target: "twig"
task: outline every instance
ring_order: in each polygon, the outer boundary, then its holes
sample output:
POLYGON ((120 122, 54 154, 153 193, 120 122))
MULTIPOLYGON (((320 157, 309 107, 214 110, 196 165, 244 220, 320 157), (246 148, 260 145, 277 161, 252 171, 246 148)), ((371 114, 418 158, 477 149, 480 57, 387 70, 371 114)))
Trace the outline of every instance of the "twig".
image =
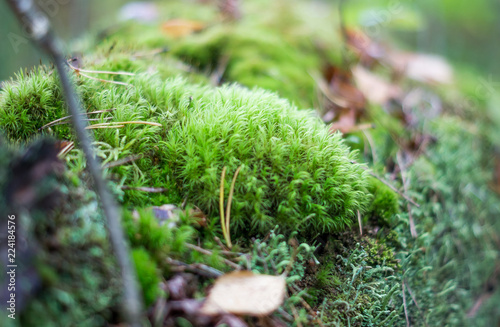
POLYGON ((297 327, 303 327, 302 323, 300 322, 299 317, 297 310, 293 304, 294 303, 290 303, 290 305, 294 318, 295 322, 297 323, 297 327))
POLYGON ((361 215, 359 210, 357 210, 358 223, 359 223, 360 234, 361 236, 363 235, 362 230, 362 222, 361 215))
MULTIPOLYGON (((362 169, 363 169, 368 171, 370 175, 376 178, 386 185, 392 190, 397 193, 406 200, 418 208, 420 205, 410 198, 408 196, 397 189, 387 181, 383 178, 374 173, 367 168, 362 166, 361 165, 362 169)), ((355 161, 351 161, 352 164, 359 164, 355 161)))
POLYGON ((379 162, 376 154, 374 143, 375 144, 373 139, 369 131, 363 130, 362 131, 364 135, 367 140, 371 150, 373 163, 379 162))
POLYGON ((121 187, 122 190, 135 190, 150 193, 163 193, 168 191, 168 189, 166 188, 145 187, 133 187, 124 185, 124 186, 121 187))
MULTIPOLYGON (((213 252, 210 251, 197 246, 192 244, 187 243, 184 245, 189 248, 206 255, 211 256, 213 255, 213 252)), ((224 263, 236 270, 241 270, 241 267, 233 262, 224 258, 220 257, 224 263)))
POLYGON ((294 317, 292 316, 281 307, 280 306, 277 310, 277 311, 286 321, 290 322, 294 322, 294 317))
MULTIPOLYGON (((397 152, 396 157, 398 164, 400 168, 400 172, 403 184, 404 192, 407 193, 407 180, 405 176, 405 173, 403 169, 403 164, 400 151, 397 152)), ((418 235, 413 217, 411 210, 411 208, 408 203, 407 205, 407 209, 409 217, 410 230, 412 238, 416 238, 419 236, 418 235)))
POLYGON ((133 155, 128 157, 111 162, 108 163, 104 165, 103 166, 104 169, 113 167, 120 166, 127 163, 136 161, 137 160, 142 158, 144 156, 140 155, 133 155))
POLYGON ((208 278, 216 278, 222 276, 223 274, 222 272, 212 267, 210 267, 204 264, 188 264, 175 259, 167 258, 167 263, 173 266, 177 266, 177 270, 175 267, 171 267, 172 270, 178 272, 182 272, 187 270, 208 278))
MULTIPOLYGON (((303 298, 299 296, 299 300, 304 308, 308 311, 312 318, 313 316, 314 318, 313 322, 317 323, 320 326, 324 327, 324 326, 321 320, 318 319, 316 314, 312 308, 310 306, 303 298)), ((289 285, 287 285, 289 290, 292 294, 296 294, 295 290, 289 285)))
POLYGON ((214 238, 215 242, 224 250, 221 253, 225 252, 234 253, 226 250, 229 250, 221 241, 216 235, 214 238))
POLYGON ((417 308, 418 309, 424 323, 426 327, 429 327, 426 321, 425 315, 424 314, 412 292, 411 289, 408 284, 406 280, 406 279, 402 281, 405 284, 406 288, 417 308))
POLYGON ((349 104, 348 101, 342 98, 337 96, 331 92, 327 84, 322 77, 321 77, 315 72, 310 71, 309 74, 313 79, 318 86, 318 87, 321 92, 329 101, 338 106, 344 108, 349 108, 349 104))
POLYGON ((133 87, 133 85, 128 83, 116 81, 103 79, 98 78, 94 77, 91 76, 80 72, 79 75, 86 77, 93 80, 99 81, 105 83, 117 84, 118 85, 129 86, 133 87))
POLYGON ((107 222, 110 237, 121 271, 124 291, 121 314, 133 326, 140 326, 141 304, 134 269, 131 262, 127 244, 125 240, 123 229, 121 225, 119 211, 103 177, 100 164, 92 147, 92 139, 85 129, 85 123, 80 119, 80 115, 83 111, 75 89, 66 70, 66 61, 60 51, 59 42, 50 30, 50 24, 45 14, 38 10, 32 0, 6 0, 8 4, 16 15, 19 21, 30 34, 34 42, 52 58, 59 74, 62 87, 78 140, 87 160, 87 166, 94 181, 96 192, 99 196, 107 222))
POLYGON ((124 72, 103 71, 87 70, 75 67, 69 63, 71 62, 69 61, 67 61, 68 66, 77 72, 80 73, 82 72, 87 73, 104 74, 119 75, 135 76, 135 74, 134 73, 124 72))
POLYGON ((164 53, 168 52, 168 48, 160 48, 147 52, 137 52, 133 54, 132 53, 132 58, 139 58, 153 56, 164 53))
POLYGON ((210 75, 210 80, 213 86, 219 86, 221 82, 223 76, 227 68, 227 66, 229 62, 230 57, 226 55, 221 57, 214 72, 210 75))
POLYGON ((406 300, 405 291, 405 284, 403 281, 402 286, 402 292, 403 298, 404 310, 406 322, 407 327, 410 327, 409 317, 408 316, 406 300))

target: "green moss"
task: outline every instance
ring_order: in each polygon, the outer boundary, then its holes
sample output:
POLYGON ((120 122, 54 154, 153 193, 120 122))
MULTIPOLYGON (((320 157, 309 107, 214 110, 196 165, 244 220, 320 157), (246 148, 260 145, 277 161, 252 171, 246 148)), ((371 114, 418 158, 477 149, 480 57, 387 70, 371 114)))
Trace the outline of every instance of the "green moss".
MULTIPOLYGON (((439 324, 461 325, 465 322, 477 326, 488 326, 496 324, 499 318, 499 313, 493 299, 499 295, 498 289, 492 291, 492 299, 483 304, 473 318, 467 318, 466 314, 474 306, 477 299, 484 294, 486 285, 490 285, 495 266, 500 257, 498 250, 498 236, 500 231, 498 198, 488 187, 492 169, 491 156, 476 149, 488 149, 488 140, 482 137, 476 126, 456 118, 445 116, 433 121, 425 131, 436 137, 437 142, 428 148, 426 158, 421 159, 409 170, 409 178, 413 181, 409 191, 420 198, 420 208, 412 207, 410 212, 417 224, 418 239, 412 241, 409 233, 407 224, 408 214, 401 214, 405 221, 401 222, 396 229, 403 243, 409 243, 408 256, 403 257, 402 265, 406 272, 406 277, 420 307, 425 314, 427 325, 439 324)), ((421 314, 411 306, 409 314, 416 315, 421 314)), ((424 322, 417 325, 424 326, 424 322)))
MULTIPOLYGON (((350 163, 354 158, 338 135, 330 135, 326 127, 308 111, 298 111, 287 102, 268 92, 260 90, 251 91, 238 86, 229 86, 213 89, 190 85, 182 79, 162 81, 153 77, 138 76, 126 79, 136 87, 127 89, 120 86, 108 85, 82 80, 81 90, 86 103, 91 103, 96 110, 117 108, 107 116, 113 118, 107 122, 136 120, 160 122, 162 128, 147 126, 127 126, 121 130, 105 129, 96 131, 95 136, 98 141, 98 153, 105 163, 139 153, 144 157, 134 165, 115 168, 113 172, 121 176, 121 181, 133 186, 166 187, 170 189, 168 199, 160 194, 152 196, 151 201, 138 191, 126 192, 125 201, 143 206, 149 201, 153 204, 162 204, 169 200, 181 201, 185 198, 213 218, 218 217, 220 176, 223 166, 227 166, 225 193, 227 198, 231 179, 237 167, 242 166, 236 185, 232 206, 232 231, 238 233, 251 231, 264 233, 277 224, 289 231, 298 227, 308 233, 339 231, 348 226, 358 210, 363 211, 367 202, 365 183, 366 173, 356 164, 350 163)), ((19 132, 29 134, 33 130, 20 126, 19 132)), ((21 86, 30 82, 29 78, 18 82, 21 86)))
POLYGON ((155 262, 151 258, 148 251, 143 248, 137 248, 132 251, 132 257, 135 265, 138 278, 142 291, 145 306, 148 307, 156 300, 160 293, 160 272, 155 262))
POLYGON ((250 87, 257 86, 277 92, 282 96, 295 102, 302 107, 308 107, 312 105, 314 98, 315 82, 308 73, 320 66, 315 57, 305 52, 295 49, 272 30, 254 27, 250 33, 248 26, 239 25, 229 29, 225 26, 213 28, 187 39, 173 47, 172 54, 202 69, 214 70, 222 64, 223 58, 227 58, 227 66, 223 77, 229 81, 237 81, 242 84, 250 87))
MULTIPOLYGON (((0 95, 0 124, 5 135, 9 141, 14 142, 25 141, 37 133, 39 129, 46 123, 62 117, 66 114, 63 105, 61 92, 55 74, 49 74, 49 69, 41 67, 28 73, 22 71, 9 83, 5 83, 0 95)), ((69 130, 67 126, 54 127, 61 138, 67 138, 69 134, 69 130)), ((50 130, 44 130, 45 133, 50 130)))
POLYGON ((378 226, 382 227, 387 226, 391 226, 392 217, 399 212, 398 195, 386 185, 378 179, 371 177, 368 183, 368 192, 373 195, 372 199, 366 214, 368 216, 375 221, 378 226))
MULTIPOLYGON (((21 186, 32 193, 32 197, 28 197, 33 205, 20 212, 10 203, 0 206, 3 212, 16 213, 17 239, 25 245, 18 247, 19 268, 17 272, 16 298, 23 299, 16 316, 15 326, 38 326, 42 324, 47 326, 74 325, 76 321, 81 326, 91 326, 102 325, 111 320, 116 310, 120 292, 119 272, 110 247, 103 217, 97 207, 97 202, 95 194, 82 186, 76 186, 72 181, 76 175, 67 171, 56 173, 40 173, 40 165, 48 164, 42 161, 47 159, 39 149, 47 149, 47 141, 41 141, 32 146, 28 155, 20 156, 18 150, 11 153, 7 160, 2 161, 0 170, 9 172, 0 179, 0 193, 5 194, 7 187, 15 187, 7 180, 12 178, 12 164, 22 162, 25 169, 13 178, 24 180, 26 184, 21 186), (38 166, 38 180, 26 179, 22 174, 30 174, 38 166), (35 287, 29 292, 30 287, 35 287)), ((2 158, 6 153, 4 147, 0 147, 0 151, 2 158)), ((18 194, 19 190, 9 188, 11 192, 15 190, 18 194)), ((2 223, 7 223, 3 217, 2 223)), ((0 281, 5 281, 3 276, 0 281)))
POLYGON ((312 287, 319 303, 319 309, 323 322, 338 326, 385 326, 404 322, 400 315, 403 309, 400 296, 401 282, 398 263, 395 258, 395 254, 385 245, 366 238, 359 243, 351 244, 357 240, 351 233, 347 233, 339 238, 347 237, 343 241, 331 239, 328 246, 320 258, 320 262, 324 261, 319 268, 316 274, 316 279, 312 287))

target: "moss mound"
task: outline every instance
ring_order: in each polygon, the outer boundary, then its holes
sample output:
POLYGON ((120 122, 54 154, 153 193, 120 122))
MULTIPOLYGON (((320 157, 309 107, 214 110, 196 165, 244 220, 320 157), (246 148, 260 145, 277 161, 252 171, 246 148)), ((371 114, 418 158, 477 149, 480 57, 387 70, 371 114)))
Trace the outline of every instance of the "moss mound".
MULTIPOLYGON (((236 183, 232 206, 232 229, 236 232, 266 232, 278 224, 285 230, 294 230, 299 224, 306 233, 339 231, 348 226, 358 210, 363 212, 368 200, 365 185, 365 174, 358 164, 352 163, 354 156, 344 144, 340 135, 330 135, 326 127, 308 111, 300 111, 270 92, 259 90, 251 91, 236 85, 213 89, 190 85, 183 78, 164 81, 141 76, 129 81, 136 86, 129 89, 86 83, 81 87, 85 102, 93 105, 93 110, 116 108, 105 122, 134 121, 149 121, 162 124, 162 127, 128 127, 124 130, 106 130, 95 132, 104 162, 122 158, 132 154, 144 155, 133 170, 128 167, 118 169, 123 182, 138 186, 168 187, 170 199, 186 199, 212 217, 219 217, 219 192, 222 167, 227 166, 225 197, 229 194, 230 182, 238 166, 242 167, 236 183)), ((7 86, 3 96, 2 114, 11 116, 18 112, 17 99, 26 97, 23 86, 43 77, 42 71, 15 82, 15 86, 7 86), (9 91, 14 88, 20 90, 17 94, 9 91)), ((25 129, 19 125, 18 133, 27 134, 50 122, 50 117, 39 119, 25 129)), ((147 205, 144 198, 132 191, 126 197, 134 204, 147 205)), ((54 127, 54 132, 60 137, 65 135, 54 127)), ((156 204, 165 199, 160 196, 153 200, 156 204)))

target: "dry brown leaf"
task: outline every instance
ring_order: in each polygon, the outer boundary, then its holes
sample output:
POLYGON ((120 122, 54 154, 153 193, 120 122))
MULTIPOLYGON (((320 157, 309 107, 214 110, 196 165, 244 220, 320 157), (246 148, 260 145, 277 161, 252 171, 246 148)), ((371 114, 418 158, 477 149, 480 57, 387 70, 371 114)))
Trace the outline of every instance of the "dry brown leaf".
POLYGON ((386 103, 392 99, 400 98, 402 94, 402 91, 400 87, 396 85, 390 83, 359 65, 353 68, 353 76, 355 80, 358 87, 368 100, 373 103, 382 105, 386 103))
POLYGON ((449 63, 443 58, 436 55, 413 53, 395 51, 391 51, 387 53, 385 60, 396 71, 404 74, 409 78, 425 83, 440 84, 451 84, 453 81, 453 70, 449 63))
POLYGON ((362 64, 370 67, 377 63, 385 54, 385 50, 383 46, 379 43, 371 39, 364 33, 360 30, 352 29, 345 29, 345 36, 347 44, 352 51, 358 56, 362 64))
POLYGON ((183 37, 191 34, 198 31, 202 30, 205 26, 203 23, 196 21, 180 19, 173 19, 162 24, 162 31, 166 34, 172 37, 177 38, 183 37))
POLYGON ((356 112, 353 110, 345 109, 343 110, 342 110, 339 116, 337 121, 333 122, 331 126, 330 127, 330 132, 332 133, 338 130, 342 133, 344 134, 348 133, 354 129, 356 125, 356 112))
POLYGON ((286 289, 286 284, 284 276, 258 275, 250 271, 235 271, 222 276, 217 279, 201 310, 202 313, 209 315, 217 315, 223 313, 230 313, 240 315, 262 316, 267 315, 278 309, 284 300, 286 289))
POLYGON ((333 66, 329 66, 325 72, 325 77, 329 84, 329 91, 338 98, 342 99, 342 103, 335 103, 339 106, 348 109, 360 110, 364 108, 366 104, 366 100, 362 92, 358 89, 354 83, 352 73, 350 70, 346 70, 333 66))

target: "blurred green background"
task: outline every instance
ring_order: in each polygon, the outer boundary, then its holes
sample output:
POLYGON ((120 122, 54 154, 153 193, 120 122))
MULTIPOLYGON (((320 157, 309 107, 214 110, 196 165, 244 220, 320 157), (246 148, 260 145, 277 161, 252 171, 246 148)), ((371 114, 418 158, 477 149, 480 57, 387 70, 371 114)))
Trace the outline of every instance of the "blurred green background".
MULTIPOLYGON (((486 75, 500 73, 497 59, 500 48, 500 20, 496 18, 500 13, 500 0, 439 0, 343 0, 343 13, 347 25, 360 26, 371 36, 384 39, 389 35, 399 46, 413 51, 435 53, 445 56, 455 64, 471 66, 486 75)), ((119 8, 129 1, 123 0, 37 0, 46 10, 54 24, 57 33, 66 41, 71 41, 87 33, 93 33, 116 21, 118 16, 119 8)), ((4 1, 0 1, 0 81, 9 78, 22 67, 29 68, 43 60, 43 56, 30 44, 12 16, 9 9, 4 1)), ((341 0, 328 0, 335 5, 341 0)), ((197 0, 191 0, 195 6, 197 0)), ((288 1, 292 6, 294 1, 288 1)))

